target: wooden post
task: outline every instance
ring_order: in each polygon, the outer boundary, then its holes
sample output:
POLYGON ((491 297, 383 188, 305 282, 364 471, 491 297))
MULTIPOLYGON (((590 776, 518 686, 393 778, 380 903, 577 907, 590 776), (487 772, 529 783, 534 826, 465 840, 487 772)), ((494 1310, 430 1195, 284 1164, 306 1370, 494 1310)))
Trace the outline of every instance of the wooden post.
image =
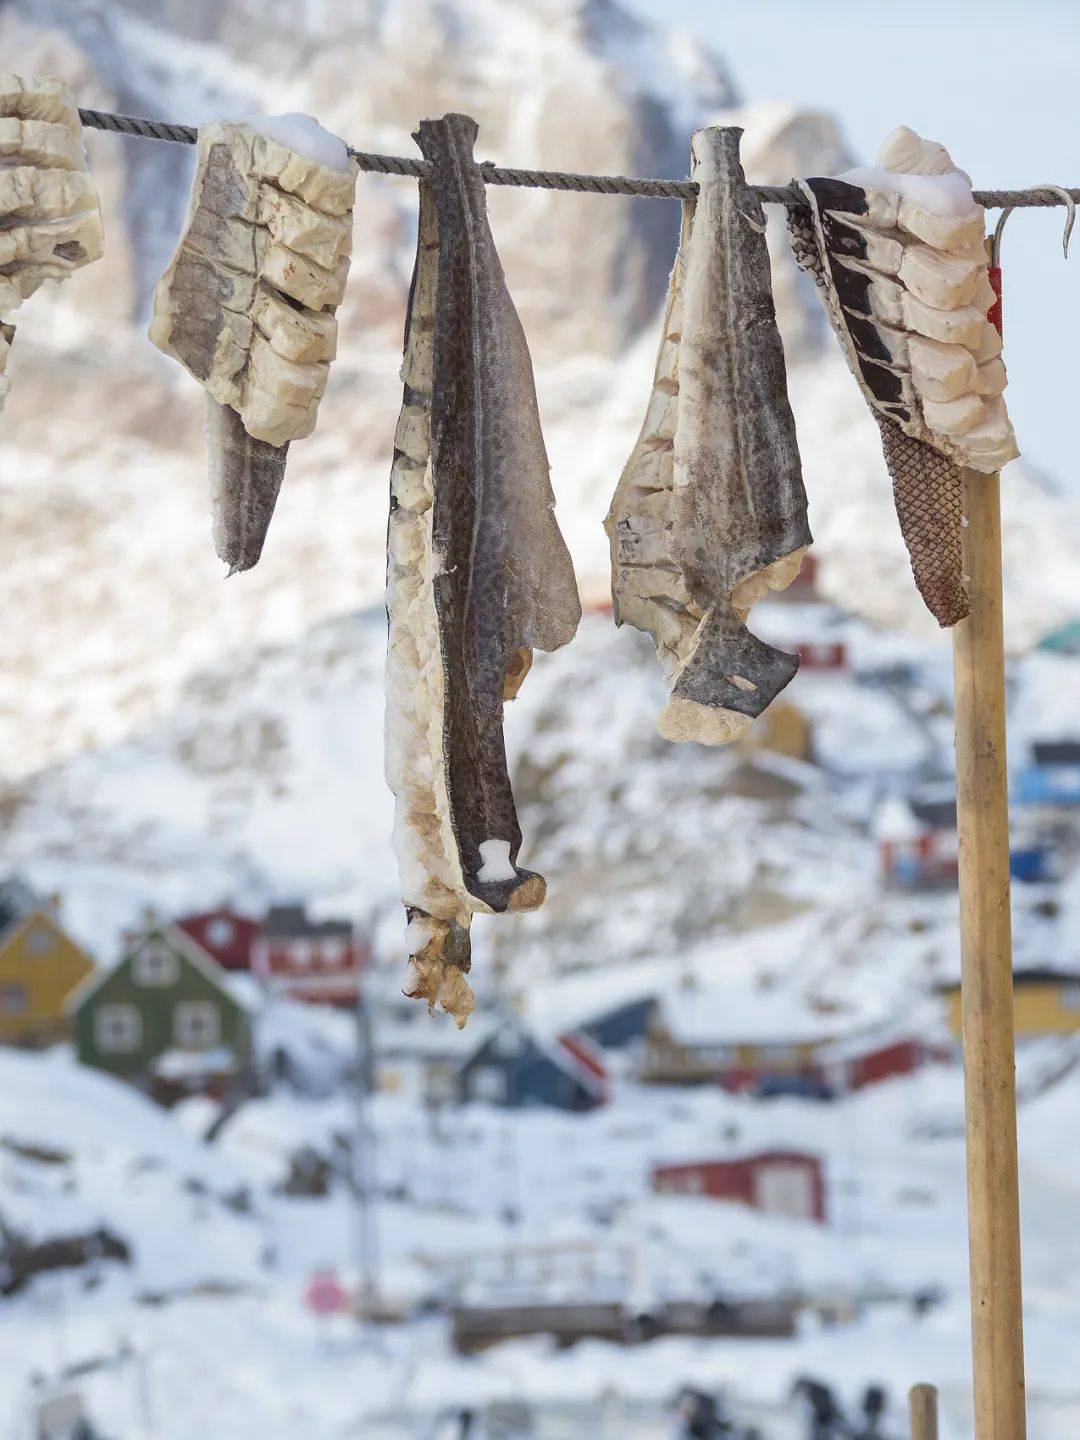
POLYGON ((976 1440, 1024 1440, 1026 1433, 1022 1323, 1014 1050, 999 477, 965 470, 964 566, 971 605, 970 615, 953 630, 962 967, 963 1054, 965 1089, 975 1431, 976 1440))
POLYGON ((911 1440, 938 1440, 938 1422, 937 1391, 934 1386, 927 1384, 915 1384, 909 1392, 909 1405, 911 1440))

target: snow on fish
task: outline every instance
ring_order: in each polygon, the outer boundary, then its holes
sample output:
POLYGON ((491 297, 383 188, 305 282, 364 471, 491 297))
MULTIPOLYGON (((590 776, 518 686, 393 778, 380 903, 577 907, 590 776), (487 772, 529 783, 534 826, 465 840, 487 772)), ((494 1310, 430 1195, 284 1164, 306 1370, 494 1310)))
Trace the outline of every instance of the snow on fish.
POLYGON ((16 330, 6 319, 47 280, 62 281, 77 269, 102 257, 104 240, 98 195, 88 169, 80 117, 74 100, 59 80, 25 77, 0 72, 0 410, 10 387, 7 365, 16 330))
POLYGON ((736 738, 794 676, 799 660, 754 637, 744 624, 749 610, 769 589, 783 589, 794 579, 811 539, 794 422, 787 395, 785 361, 775 318, 763 207, 745 181, 739 158, 740 128, 716 127, 698 131, 691 140, 692 177, 700 187, 696 200, 685 202, 679 250, 672 273, 653 390, 641 434, 619 481, 606 522, 612 557, 612 589, 616 624, 628 623, 651 634, 667 675, 671 695, 657 726, 666 739, 714 744, 736 738))
POLYGON ((944 627, 954 624, 969 612, 962 571, 962 467, 991 474, 1019 453, 1002 394, 1006 384, 1000 334, 987 316, 996 298, 988 277, 984 213, 973 197, 969 177, 955 166, 946 148, 901 125, 886 138, 875 166, 853 170, 835 179, 813 178, 797 182, 811 206, 811 221, 791 212, 792 241, 799 263, 813 275, 850 366, 879 423, 899 517, 917 585, 929 609, 944 627))
POLYGON ((312 434, 337 342, 336 308, 342 300, 350 263, 356 167, 344 143, 306 116, 284 116, 241 122, 222 121, 200 128, 197 168, 188 216, 177 250, 156 289, 150 337, 158 347, 181 363, 207 389, 206 427, 215 549, 232 573, 250 568, 258 562, 285 472, 289 443, 312 434))
POLYGON ((465 115, 422 121, 416 139, 434 174, 421 184, 417 259, 410 296, 402 373, 404 397, 396 434, 388 531, 386 775, 396 800, 394 838, 408 923, 409 964, 405 992, 439 1005, 463 1024, 475 1003, 467 979, 472 914, 535 909, 545 898, 545 880, 516 863, 522 838, 507 769, 502 726, 504 701, 514 697, 530 667, 533 649, 555 650, 574 637, 581 611, 572 563, 557 523, 527 341, 504 279, 487 218, 485 183, 473 156, 477 124, 465 115))

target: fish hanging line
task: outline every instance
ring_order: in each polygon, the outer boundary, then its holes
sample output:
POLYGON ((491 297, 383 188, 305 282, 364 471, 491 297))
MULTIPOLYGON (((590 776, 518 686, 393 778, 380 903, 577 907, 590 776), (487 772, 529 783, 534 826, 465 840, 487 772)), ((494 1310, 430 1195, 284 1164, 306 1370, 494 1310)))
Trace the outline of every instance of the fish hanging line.
MULTIPOLYGON (((486 183, 490 185, 636 197, 694 199, 699 191, 696 182, 511 168, 484 161, 479 167, 486 183)), ((102 131, 179 144, 196 145, 198 128, 80 107, 79 116, 85 126, 102 131)), ((1045 208, 1080 203, 1080 188, 1037 186, 1022 190, 974 190, 975 202, 985 209, 1045 208)), ((361 171, 422 179, 431 174, 432 166, 425 160, 360 151, 350 146, 348 150, 361 171)), ((751 186, 761 203, 783 205, 790 210, 809 209, 805 196, 794 186, 751 186)))

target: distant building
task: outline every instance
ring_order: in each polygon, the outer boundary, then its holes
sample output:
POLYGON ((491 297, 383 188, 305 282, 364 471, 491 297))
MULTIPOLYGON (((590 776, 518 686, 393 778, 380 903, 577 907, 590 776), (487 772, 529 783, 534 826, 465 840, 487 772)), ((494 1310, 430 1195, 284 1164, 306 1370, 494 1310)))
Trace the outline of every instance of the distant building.
POLYGON ((1009 867, 1011 877, 1021 883, 1042 884, 1058 878, 1058 867, 1053 850, 1049 844, 1043 841, 1036 841, 1031 843, 1013 846, 1010 851, 1009 867))
POLYGON ((517 1109, 545 1106, 570 1111, 588 1111, 606 1102, 608 1095, 607 1070, 600 1050, 581 1033, 563 1034, 549 1041, 542 1039, 514 1017, 500 1018, 498 1025, 457 1069, 457 1096, 462 1102, 481 1101, 506 1108, 517 1109))
POLYGON ((657 1000, 653 994, 630 999, 599 1012, 577 1027, 580 1032, 605 1050, 619 1050, 644 1040, 656 1012, 657 1000))
POLYGON ((1080 620, 1072 620, 1044 636, 1039 642, 1038 648, 1047 652, 1072 656, 1080 655, 1080 620))
POLYGON ((660 1164, 653 1169, 652 1182, 654 1191, 661 1194, 687 1194, 737 1202, 768 1214, 824 1223, 826 1219, 825 1182, 822 1162, 819 1156, 797 1150, 775 1149, 724 1158, 660 1164))
POLYGON ((23 1046, 39 1046, 66 1037, 71 1026, 64 1002, 95 970, 90 956, 65 932, 58 921, 56 901, 42 899, 20 879, 10 879, 0 884, 0 1043, 23 1046))
MULTIPOLYGON (((1014 1006, 1014 1028, 1017 1039, 1073 1033, 1080 1030, 1080 971, 1061 971, 1048 968, 1029 967, 1014 970, 1013 979, 1014 1006)), ((960 985, 958 981, 944 987, 942 992, 947 1002, 949 1026, 954 1036, 960 1038, 962 1031, 962 1015, 960 985)))
POLYGON ((644 1083, 686 1085, 716 1084, 732 1092, 747 1092, 763 1096, 796 1095, 825 1100, 836 1092, 827 1062, 830 1048, 840 1041, 872 1028, 865 1017, 833 1013, 792 1013, 792 997, 782 992, 685 985, 662 995, 648 1032, 637 1077, 644 1083))
POLYGON ((822 1050, 820 1058, 829 1081, 836 1090, 843 1092, 862 1089, 886 1080, 913 1074, 927 1064, 948 1060, 950 1048, 943 1037, 939 1040, 897 1031, 883 1031, 858 1035, 836 1042, 822 1050))
POLYGON ((791 758, 809 762, 813 757, 813 728, 810 720, 803 710, 792 701, 779 700, 773 702, 744 733, 738 742, 742 748, 750 750, 764 750, 791 758))
POLYGON ((880 871, 883 882, 893 888, 906 889, 950 888, 956 884, 958 873, 958 846, 956 802, 954 798, 931 799, 892 797, 881 808, 875 818, 874 829, 877 837, 880 871))
POLYGON ((803 557, 799 572, 789 586, 782 590, 769 592, 768 597, 769 603, 817 602, 821 599, 818 587, 818 559, 811 551, 803 557))
POLYGON ((1033 743, 1030 762, 1020 771, 1017 780, 1016 793, 1019 803, 1026 805, 1065 808, 1080 806, 1080 740, 1064 740, 1055 742, 1041 741, 1033 743))
POLYGON ((191 1092, 223 1093, 246 1081, 251 1059, 251 1030, 246 1010, 228 989, 220 969, 184 931, 171 927, 153 928, 138 938, 115 967, 93 977, 71 998, 77 1056, 81 1062, 137 1084, 166 1102, 191 1092))
POLYGON ((251 948, 252 972, 276 994, 307 1002, 354 1006, 359 998, 361 975, 369 957, 367 946, 359 939, 351 922, 343 919, 311 920, 302 905, 284 905, 270 908, 251 948))
POLYGON ((225 905, 217 908, 185 915, 176 920, 176 926, 190 936, 222 969, 233 972, 251 970, 252 948, 260 930, 260 922, 241 914, 225 905))
POLYGON ((819 672, 842 672, 848 669, 847 647, 843 641, 803 640, 796 642, 793 648, 799 657, 801 670, 819 672))

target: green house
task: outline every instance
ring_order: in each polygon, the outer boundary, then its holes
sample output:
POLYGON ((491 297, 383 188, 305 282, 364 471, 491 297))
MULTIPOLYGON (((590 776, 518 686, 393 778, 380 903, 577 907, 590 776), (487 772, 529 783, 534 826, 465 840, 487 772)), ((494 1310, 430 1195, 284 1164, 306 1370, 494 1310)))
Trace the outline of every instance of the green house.
POLYGON ((251 1025, 245 1008, 228 989, 221 970, 196 942, 176 927, 152 928, 141 936, 113 969, 93 976, 73 995, 71 1003, 76 1051, 80 1062, 136 1083, 166 1099, 194 1090, 229 1090, 248 1073, 251 1057, 251 1025))

